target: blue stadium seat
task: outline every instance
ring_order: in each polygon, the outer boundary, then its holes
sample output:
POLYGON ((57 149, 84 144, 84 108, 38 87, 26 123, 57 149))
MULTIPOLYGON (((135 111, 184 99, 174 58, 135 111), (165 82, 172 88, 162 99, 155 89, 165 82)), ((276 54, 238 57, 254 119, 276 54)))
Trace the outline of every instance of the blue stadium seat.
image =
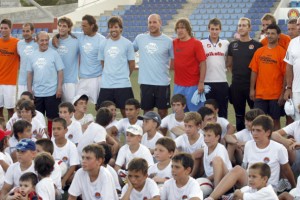
POLYGON ((205 25, 205 21, 203 20, 198 20, 198 25, 199 25, 202 26, 200 25, 205 25))
POLYGON ((202 25, 202 27, 201 25, 199 30, 202 32, 207 31, 207 26, 206 25, 202 25))
POLYGON ((36 28, 35 31, 35 33, 38 33, 42 31, 42 28, 36 28))
POLYGON ((47 28, 43 28, 42 30, 48 33, 49 31, 49 29, 47 28))
POLYGON ((225 38, 232 38, 233 34, 232 32, 225 32, 225 38))
POLYGON ((222 27, 222 31, 228 31, 229 30, 229 26, 227 25, 223 25, 222 27))
POLYGON ((284 25, 285 23, 285 19, 279 19, 278 21, 278 25, 284 25))

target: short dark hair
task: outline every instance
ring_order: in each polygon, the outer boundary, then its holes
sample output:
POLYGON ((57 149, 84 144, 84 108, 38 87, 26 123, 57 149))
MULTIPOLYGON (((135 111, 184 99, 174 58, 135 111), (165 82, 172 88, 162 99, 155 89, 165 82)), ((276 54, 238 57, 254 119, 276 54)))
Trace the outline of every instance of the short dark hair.
POLYGON ((219 105, 217 101, 214 99, 209 99, 205 101, 204 105, 211 105, 215 108, 213 109, 219 109, 219 105))
POLYGON ((20 120, 16 121, 13 125, 13 134, 16 139, 19 140, 18 132, 20 134, 22 134, 23 133, 25 129, 29 127, 31 128, 32 126, 30 122, 23 120, 20 120))
POLYGON ((279 34, 281 33, 281 31, 280 27, 276 24, 270 24, 267 28, 266 30, 271 29, 275 29, 278 35, 279 34))
POLYGON ((141 107, 140 102, 137 100, 133 98, 131 98, 127 100, 126 99, 125 106, 128 105, 134 105, 136 109, 142 108, 141 107))
POLYGON ((31 31, 34 31, 34 27, 33 23, 27 22, 25 23, 24 23, 22 27, 24 27, 29 26, 31 31))
POLYGON ((72 103, 68 102, 63 102, 59 104, 59 108, 67 108, 69 113, 74 113, 75 111, 75 109, 72 103))
POLYGON ((81 95, 79 99, 74 102, 74 106, 77 106, 78 101, 81 100, 88 102, 88 96, 86 95, 81 95))
POLYGON ((61 18, 60 17, 58 21, 58 25, 61 23, 66 23, 69 29, 70 27, 70 30, 73 26, 73 23, 71 19, 67 17, 62 17, 61 18))
POLYGON ((205 117, 205 116, 212 115, 214 115, 214 113, 212 109, 205 107, 201 107, 198 111, 199 115, 200 114, 202 118, 203 121, 205 117))
POLYGON ((185 18, 182 18, 178 20, 175 25, 175 31, 176 33, 178 28, 181 24, 187 31, 189 36, 192 37, 193 37, 192 28, 189 20, 185 18))
POLYGON ((169 151, 167 152, 175 152, 176 146, 175 142, 171 138, 165 137, 161 137, 163 138, 159 138, 156 142, 156 146, 158 144, 163 146, 164 147, 169 151))
POLYGON ((98 27, 97 22, 94 16, 90 15, 85 15, 82 17, 82 21, 85 20, 86 20, 91 27, 93 24, 93 30, 92 28, 93 32, 97 32, 98 31, 98 27))
POLYGON ((256 109, 252 109, 247 112, 246 111, 245 118, 247 121, 251 121, 252 122, 257 116, 265 114, 264 111, 258 108, 254 108, 256 109))
POLYGON ((22 174, 20 178, 19 177, 19 182, 30 181, 33 186, 36 186, 38 182, 38 178, 36 174, 32 172, 27 172, 23 174, 22 174))
POLYGON ((252 124, 252 128, 254 126, 262 126, 263 129, 266 133, 266 131, 270 131, 272 132, 274 127, 274 123, 272 118, 270 116, 266 115, 261 115, 257 117, 253 120, 252 124))
POLYGON ((55 118, 51 121, 54 123, 59 123, 65 128, 63 129, 67 129, 67 123, 65 119, 58 117, 56 118, 55 118))
POLYGON ((34 162, 34 168, 40 176, 44 177, 49 176, 54 169, 54 166, 55 162, 53 158, 50 153, 45 152, 41 152, 35 157, 34 162))
POLYGON ((82 152, 89 153, 93 153, 95 155, 96 159, 101 159, 99 158, 105 159, 105 151, 103 147, 98 144, 95 143, 93 144, 88 145, 83 148, 82 152))
POLYGON ((11 30, 12 27, 12 23, 11 20, 7 19, 3 19, 1 22, 1 24, 7 24, 11 30))
POLYGON ((255 163, 250 166, 249 169, 259 170, 259 172, 260 176, 265 177, 263 176, 267 176, 269 179, 271 175, 271 170, 269 165, 265 163, 259 162, 260 163, 255 163))
POLYGON ((99 124, 104 127, 105 127, 109 124, 111 123, 113 117, 111 111, 110 113, 109 109, 105 108, 100 108, 97 112, 95 122, 99 124))
POLYGON ((116 24, 118 24, 118 25, 122 30, 123 28, 123 21, 121 17, 117 16, 113 16, 108 20, 107 25, 109 29, 111 25, 112 26, 116 24))
POLYGON ((131 160, 128 165, 128 171, 142 172, 143 175, 146 175, 148 172, 148 165, 147 161, 143 158, 135 158, 131 160))
POLYGON ((218 24, 221 30, 222 26, 220 19, 216 18, 214 18, 210 20, 208 26, 209 29, 210 27, 210 25, 218 26, 218 24))
POLYGON ((31 99, 29 100, 34 100, 34 97, 32 93, 28 91, 24 91, 21 95, 21 96, 25 95, 23 96, 27 96, 31 99))
POLYGON ((180 94, 176 94, 172 96, 171 100, 171 104, 175 103, 176 102, 180 102, 183 106, 186 105, 186 97, 184 95, 180 94))
POLYGON ((191 168, 191 172, 192 172, 194 164, 194 161, 191 155, 192 154, 186 153, 179 153, 175 155, 172 159, 172 161, 176 162, 180 162, 184 168, 184 169, 191 168))
POLYGON ((36 145, 40 145, 44 151, 50 153, 52 155, 54 151, 54 147, 53 143, 50 139, 46 138, 40 138, 42 139, 38 139, 36 142, 36 145))
POLYGON ((102 146, 105 152, 105 155, 104 164, 107 165, 112 157, 112 153, 111 148, 108 144, 104 143, 102 143, 98 145, 102 146))
POLYGON ((288 24, 297 24, 297 19, 293 18, 294 19, 289 19, 288 22, 288 24))
POLYGON ((100 108, 104 107, 115 106, 117 105, 112 101, 106 100, 108 101, 104 101, 100 104, 100 108))
POLYGON ((22 101, 22 102, 19 107, 20 110, 23 110, 24 109, 28 111, 31 111, 32 115, 32 118, 36 116, 36 111, 35 106, 33 102, 29 100, 26 100, 22 101))
POLYGON ((204 132, 211 131, 216 135, 214 136, 220 136, 220 139, 222 134, 222 129, 219 123, 210 122, 208 123, 207 123, 205 127, 203 129, 204 132))

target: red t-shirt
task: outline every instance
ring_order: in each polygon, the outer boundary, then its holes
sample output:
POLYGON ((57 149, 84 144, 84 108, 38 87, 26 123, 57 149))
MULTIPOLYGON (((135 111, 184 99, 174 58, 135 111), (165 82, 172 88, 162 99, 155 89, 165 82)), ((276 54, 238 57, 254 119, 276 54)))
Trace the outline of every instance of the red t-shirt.
POLYGON ((179 39, 175 39, 173 42, 174 54, 174 73, 175 71, 174 79, 174 83, 181 86, 191 86, 198 85, 200 76, 200 68, 199 66, 200 62, 205 61, 206 59, 205 51, 204 51, 202 43, 198 40, 194 38, 192 38, 187 41, 180 41, 179 39))

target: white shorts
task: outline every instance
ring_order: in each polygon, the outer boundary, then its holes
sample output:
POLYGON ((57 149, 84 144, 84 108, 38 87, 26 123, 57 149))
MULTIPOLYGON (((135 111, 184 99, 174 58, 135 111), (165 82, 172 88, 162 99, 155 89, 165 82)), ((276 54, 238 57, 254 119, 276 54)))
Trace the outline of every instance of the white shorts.
POLYGON ((295 121, 300 120, 300 114, 299 110, 300 100, 300 92, 293 92, 292 96, 292 100, 295 108, 295 119, 294 119, 295 121))
POLYGON ((7 109, 11 109, 15 108, 16 98, 16 85, 0 85, 0 107, 3 107, 7 109))
POLYGON ((98 103, 97 102, 98 96, 100 91, 101 81, 101 76, 94 78, 80 79, 78 85, 78 87, 76 95, 81 95, 85 94, 89 97, 89 101, 94 104, 98 103))
POLYGON ((27 86, 28 85, 18 85, 17 99, 20 99, 22 93, 26 91, 28 91, 27 86))
POLYGON ((76 93, 76 89, 77 85, 76 83, 64 83, 62 86, 62 92, 63 90, 62 97, 62 102, 72 102, 74 97, 75 97, 76 93))

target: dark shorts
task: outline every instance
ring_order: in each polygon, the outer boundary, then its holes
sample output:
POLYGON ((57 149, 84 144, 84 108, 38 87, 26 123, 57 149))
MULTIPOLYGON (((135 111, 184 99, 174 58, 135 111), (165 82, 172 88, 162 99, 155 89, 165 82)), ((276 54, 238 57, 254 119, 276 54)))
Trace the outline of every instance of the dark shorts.
POLYGON ((162 86, 150 85, 141 84, 140 86, 141 104, 141 108, 144 110, 151 110, 155 107, 158 109, 166 109, 170 108, 170 85, 166 86, 162 86))
POLYGON ((281 108, 278 104, 278 100, 270 100, 256 99, 254 102, 254 108, 258 108, 263 110, 265 113, 266 114, 270 115, 273 119, 277 120, 280 119, 281 113, 281 108))
POLYGON ((56 98, 56 95, 52 96, 46 97, 36 97, 34 98, 34 102, 36 109, 37 110, 44 114, 47 118, 52 119, 59 117, 58 111, 58 107, 61 102, 61 98, 56 98))
POLYGON ((129 88, 101 88, 97 102, 97 107, 99 107, 103 101, 107 101, 107 100, 111 101, 115 103, 117 108, 121 109, 125 109, 125 103, 128 99, 133 98, 134 98, 133 92, 131 87, 129 88))

